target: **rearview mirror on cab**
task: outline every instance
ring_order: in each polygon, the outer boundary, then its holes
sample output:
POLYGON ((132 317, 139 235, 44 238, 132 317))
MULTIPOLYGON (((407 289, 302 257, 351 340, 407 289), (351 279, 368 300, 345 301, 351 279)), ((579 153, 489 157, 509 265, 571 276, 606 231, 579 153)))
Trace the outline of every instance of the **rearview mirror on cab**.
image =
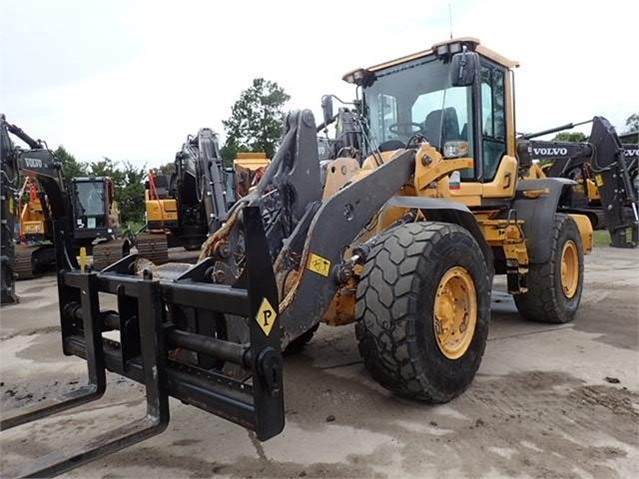
POLYGON ((323 118, 324 126, 327 126, 333 122, 333 99, 331 95, 324 95, 321 100, 321 105, 323 113, 323 118))
POLYGON ((450 73, 451 77, 451 83, 453 87, 464 86, 469 86, 473 84, 477 67, 479 63, 479 57, 477 53, 464 51, 452 56, 450 73))

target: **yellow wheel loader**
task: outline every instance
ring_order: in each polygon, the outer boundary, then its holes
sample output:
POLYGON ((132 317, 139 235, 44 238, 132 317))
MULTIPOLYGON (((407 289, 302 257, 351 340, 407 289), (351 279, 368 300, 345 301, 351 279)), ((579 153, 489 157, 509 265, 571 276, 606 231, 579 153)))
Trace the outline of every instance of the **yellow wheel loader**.
MULTIPOLYGON (((219 228, 204 242, 198 264, 156 266, 132 253, 100 272, 80 272, 64 234, 70 214, 53 163, 30 168, 47 190, 55 220, 62 343, 65 354, 82 357, 88 362, 88 384, 60 401, 2 417, 2 428, 12 427, 100 397, 106 388, 106 369, 146 385, 148 411, 144 419, 91 441, 76 451, 44 458, 30 474, 56 474, 164 431, 169 421, 169 396, 251 429, 261 441, 279 434, 285 425, 282 350, 308 339, 321 322, 334 326, 355 323, 360 352, 367 370, 385 388, 409 399, 439 403, 452 400, 471 384, 485 350, 489 325, 491 288, 494 274, 504 275, 521 315, 531 320, 562 324, 575 318, 583 291, 584 255, 592 249, 592 229, 587 217, 557 212, 574 182, 563 178, 523 179, 531 165, 517 155, 513 91, 513 62, 468 38, 447 41, 421 52, 347 74, 344 78, 357 87, 356 110, 352 117, 362 133, 360 149, 320 166, 316 123, 310 110, 289 113, 280 148, 255 189, 232 207, 219 228), (103 295, 116 295, 118 309, 100 305, 103 295), (102 338, 105 331, 119 332, 118 340, 102 338)), ((325 102, 325 123, 333 118, 331 101, 325 102)))

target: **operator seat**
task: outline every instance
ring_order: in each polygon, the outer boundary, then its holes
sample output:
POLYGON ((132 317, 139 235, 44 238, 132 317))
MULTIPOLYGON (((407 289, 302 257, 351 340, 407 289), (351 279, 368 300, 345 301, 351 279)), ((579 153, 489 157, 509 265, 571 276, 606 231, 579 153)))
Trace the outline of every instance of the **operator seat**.
POLYGON ((426 117, 423 130, 426 140, 433 146, 439 149, 443 148, 443 144, 447 141, 460 139, 458 118, 455 108, 449 107, 442 110, 435 110, 429 113, 426 117))

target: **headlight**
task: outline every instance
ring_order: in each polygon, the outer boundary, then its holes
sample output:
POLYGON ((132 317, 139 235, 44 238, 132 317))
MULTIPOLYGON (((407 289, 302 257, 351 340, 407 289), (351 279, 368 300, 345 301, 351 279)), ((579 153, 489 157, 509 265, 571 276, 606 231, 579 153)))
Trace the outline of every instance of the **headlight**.
POLYGON ((444 144, 443 153, 444 158, 457 158, 464 157, 468 156, 469 150, 469 146, 468 142, 462 141, 449 141, 444 144))

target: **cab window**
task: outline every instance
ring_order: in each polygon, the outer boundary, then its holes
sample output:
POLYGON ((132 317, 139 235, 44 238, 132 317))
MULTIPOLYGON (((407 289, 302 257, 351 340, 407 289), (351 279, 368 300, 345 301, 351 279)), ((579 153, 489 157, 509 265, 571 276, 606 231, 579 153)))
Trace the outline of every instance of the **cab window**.
POLYGON ((481 66, 482 143, 483 173, 484 181, 490 181, 494 179, 497 170, 501 159, 506 151, 505 101, 504 70, 494 65, 486 65, 481 66))

